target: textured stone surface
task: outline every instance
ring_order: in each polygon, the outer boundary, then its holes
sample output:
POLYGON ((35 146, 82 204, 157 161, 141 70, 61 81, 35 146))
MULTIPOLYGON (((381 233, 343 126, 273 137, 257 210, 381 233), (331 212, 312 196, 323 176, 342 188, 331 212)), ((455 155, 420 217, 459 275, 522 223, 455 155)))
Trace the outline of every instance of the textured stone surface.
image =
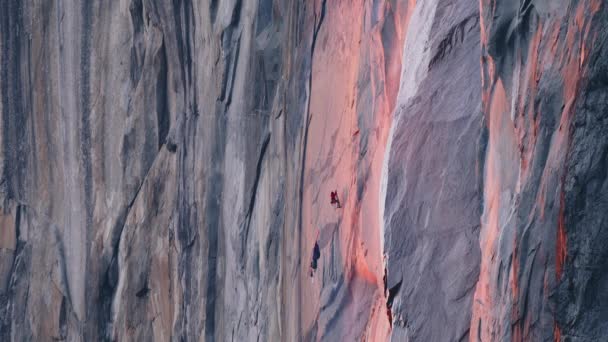
POLYGON ((602 0, 309 0, 172 0, 62 1, 0 0, 0 340, 136 341, 312 341, 458 341, 549 340, 598 341, 608 334, 607 206, 606 33, 608 10, 602 0), (308 265, 315 240, 322 250, 318 269, 311 279, 308 265), (337 190, 343 208, 334 210, 328 202, 331 190, 337 190))
POLYGON ((606 263, 605 246, 589 244, 591 240, 598 242, 606 239, 599 232, 606 226, 602 219, 602 187, 606 165, 602 155, 606 152, 605 137, 596 134, 603 129, 597 118, 606 116, 593 89, 602 89, 595 82, 606 62, 603 47, 606 8, 601 1, 531 1, 518 3, 482 1, 482 52, 483 103, 489 130, 484 185, 484 209, 480 242, 482 252, 481 271, 476 290, 471 326, 472 336, 484 340, 565 340, 588 341, 601 340, 606 333, 605 295, 608 287, 600 274, 606 263), (583 189, 588 186, 594 186, 593 195, 583 189), (595 178, 598 186, 592 185, 595 178))
POLYGON ((2 2, 2 193, 5 211, 3 230, 17 236, 16 248, 8 235, 3 241, 2 278, 11 282, 3 296, 2 335, 14 339, 123 340, 225 339, 259 335, 261 339, 279 336, 279 271, 278 264, 284 209, 280 200, 285 188, 286 143, 283 132, 286 116, 275 118, 283 99, 277 95, 284 67, 282 53, 289 20, 296 10, 280 4, 234 1, 136 1, 105 2, 11 1, 2 2))
POLYGON ((482 178, 484 129, 480 103, 481 95, 479 64, 479 22, 478 7, 471 1, 435 2, 428 1, 416 5, 404 47, 404 63, 411 67, 403 69, 386 161, 386 201, 384 211, 385 251, 387 255, 388 288, 397 291, 393 305, 394 327, 392 340, 435 341, 454 341, 467 340, 473 291, 478 278, 480 255, 478 240, 482 197, 480 191, 482 178))

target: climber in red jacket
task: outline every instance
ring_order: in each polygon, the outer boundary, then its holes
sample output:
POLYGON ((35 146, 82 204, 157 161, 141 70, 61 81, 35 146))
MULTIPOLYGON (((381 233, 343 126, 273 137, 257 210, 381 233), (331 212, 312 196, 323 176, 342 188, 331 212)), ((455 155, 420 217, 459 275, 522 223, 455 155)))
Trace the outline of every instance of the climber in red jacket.
POLYGON ((340 202, 338 198, 337 191, 332 191, 330 195, 331 199, 331 203, 332 205, 336 204, 336 208, 341 208, 340 202))

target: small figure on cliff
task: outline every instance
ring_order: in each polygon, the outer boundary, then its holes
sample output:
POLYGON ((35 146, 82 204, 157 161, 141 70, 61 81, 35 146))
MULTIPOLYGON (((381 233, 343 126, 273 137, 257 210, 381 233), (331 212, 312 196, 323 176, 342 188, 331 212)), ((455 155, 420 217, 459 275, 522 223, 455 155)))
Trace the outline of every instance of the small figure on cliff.
POLYGON ((320 250, 318 242, 319 232, 317 232, 317 235, 315 239, 315 244, 313 248, 312 258, 310 268, 310 276, 312 277, 318 266, 318 260, 320 257, 320 250))
POLYGON ((331 199, 331 205, 336 205, 336 208, 341 208, 340 201, 339 202, 337 191, 332 191, 330 195, 331 199))
POLYGON ((319 242, 315 242, 315 245, 314 245, 312 257, 311 264, 310 276, 312 277, 318 266, 318 260, 320 257, 320 249, 318 243, 319 242))

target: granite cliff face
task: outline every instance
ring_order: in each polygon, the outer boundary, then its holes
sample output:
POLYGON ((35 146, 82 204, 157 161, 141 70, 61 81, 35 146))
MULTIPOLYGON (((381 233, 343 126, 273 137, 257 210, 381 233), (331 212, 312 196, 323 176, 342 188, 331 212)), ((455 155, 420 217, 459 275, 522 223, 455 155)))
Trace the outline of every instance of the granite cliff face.
POLYGON ((608 53, 605 46, 608 9, 601 0, 355 0, 215 0, 25 1, 0 1, 0 339, 4 341, 53 340, 84 341, 244 341, 465 341, 597 341, 608 335, 608 209, 608 142, 606 77, 608 53), (308 266, 315 241, 322 250, 318 268, 311 278, 308 266), (342 209, 330 207, 329 192, 337 189, 342 209))
POLYGON ((484 178, 484 208, 480 238, 481 252, 481 268, 473 305, 472 336, 479 339, 597 341, 607 337, 606 329, 608 284, 605 272, 607 266, 605 193, 607 164, 606 156, 606 87, 602 80, 608 62, 604 44, 607 8, 602 1, 523 1, 519 4, 495 1, 482 2, 482 59, 483 103, 488 132, 484 178))

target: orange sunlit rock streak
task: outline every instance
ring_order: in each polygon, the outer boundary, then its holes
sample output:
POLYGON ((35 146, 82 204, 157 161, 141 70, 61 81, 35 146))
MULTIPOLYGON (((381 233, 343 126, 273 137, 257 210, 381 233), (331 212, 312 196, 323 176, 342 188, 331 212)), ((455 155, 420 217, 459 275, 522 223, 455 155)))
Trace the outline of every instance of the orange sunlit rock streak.
POLYGON ((346 173, 351 168, 353 155, 348 150, 348 141, 345 137, 353 128, 351 117, 355 116, 350 105, 356 101, 356 94, 349 85, 356 83, 356 72, 359 66, 358 42, 361 38, 360 28, 363 8, 360 0, 348 7, 336 8, 340 6, 330 2, 327 6, 323 25, 320 29, 312 65, 312 80, 310 106, 310 121, 304 185, 303 207, 302 258, 306 261, 300 270, 301 298, 301 334, 311 331, 318 325, 317 339, 321 338, 325 328, 320 320, 322 285, 325 261, 332 254, 325 251, 333 247, 333 253, 340 255, 340 267, 345 279, 351 280, 351 268, 346 263, 352 240, 345 236, 343 226, 352 226, 351 204, 349 197, 345 197, 343 189, 351 184, 351 179, 339 179, 342 184, 338 184, 338 176, 346 173), (308 272, 310 255, 316 236, 326 234, 320 229, 326 224, 338 224, 338 244, 321 245, 321 256, 315 276, 310 278, 308 272), (329 205, 329 192, 333 190, 338 190, 342 209, 335 209, 329 205), (358 28, 353 32, 344 32, 342 28, 354 28, 358 28), (346 23, 347 17, 351 22, 346 23))
POLYGON ((377 299, 371 314, 365 337, 367 341, 378 341, 387 340, 391 324, 386 313, 386 301, 383 280, 385 267, 380 224, 381 220, 378 204, 380 200, 380 182, 386 146, 396 99, 400 82, 402 54, 402 47, 405 39, 406 29, 409 23, 415 4, 415 0, 408 0, 407 9, 397 8, 389 8, 390 3, 385 1, 384 21, 394 20, 393 24, 397 31, 392 47, 397 49, 389 52, 391 57, 387 60, 386 46, 382 46, 382 34, 380 24, 375 28, 372 34, 372 43, 370 47, 370 54, 375 55, 379 65, 386 65, 381 84, 372 83, 374 95, 380 89, 386 89, 385 95, 379 98, 379 103, 375 104, 374 123, 374 129, 377 133, 376 141, 369 150, 373 151, 370 166, 370 173, 362 202, 362 211, 360 215, 362 227, 368 227, 363 232, 364 241, 375 245, 375 253, 369 258, 365 258, 365 267, 361 267, 362 272, 367 274, 368 279, 373 279, 377 287, 376 295, 377 299), (391 16, 386 15, 392 12, 391 16), (399 16, 404 13, 404 17, 399 16))
POLYGON ((481 257, 480 274, 474 297, 472 322, 478 323, 481 319, 481 330, 476 324, 471 330, 471 340, 492 340, 496 327, 486 321, 487 317, 492 317, 493 300, 496 296, 496 287, 492 286, 494 275, 494 261, 497 251, 496 247, 502 224, 500 217, 502 208, 508 207, 509 203, 504 202, 507 190, 513 183, 511 174, 505 173, 506 166, 510 164, 508 156, 513 154, 516 145, 514 128, 509 116, 509 106, 502 81, 499 79, 496 83, 489 108, 488 114, 489 138, 488 150, 486 159, 484 197, 485 201, 480 237, 481 257))
MULTIPOLYGON (((321 338, 328 328, 323 318, 328 308, 321 310, 320 296, 326 291, 321 285, 326 260, 334 253, 340 254, 341 270, 347 283, 354 284, 348 291, 359 291, 362 287, 372 289, 370 293, 351 293, 354 302, 339 310, 360 312, 362 303, 368 303, 368 317, 359 337, 369 341, 389 340, 390 326, 386 312, 382 278, 384 272, 378 210, 381 168, 391 120, 391 116, 400 80, 402 48, 407 25, 415 1, 409 0, 407 9, 389 7, 391 3, 385 2, 382 16, 371 30, 363 30, 364 25, 371 26, 371 16, 364 11, 371 11, 371 4, 361 1, 349 3, 328 2, 324 26, 319 35, 313 63, 310 134, 306 159, 306 174, 303 209, 304 239, 302 249, 305 254, 312 249, 317 231, 335 221, 339 243, 322 246, 320 264, 312 283, 305 269, 301 273, 303 311, 302 316, 302 331, 318 326, 317 339, 321 338), (360 73, 370 72, 371 103, 360 102, 357 81, 360 73), (371 111, 367 115, 374 117, 370 127, 359 126, 357 107, 371 105, 371 111), (396 34, 395 41, 386 43, 382 39, 382 25, 392 19, 396 34), (328 198, 330 190, 337 190, 343 207, 337 210, 329 206, 328 198), (361 158, 360 137, 363 133, 368 135, 367 153, 361 158), (361 181, 365 181, 361 200, 357 200, 357 184, 361 181), (388 54, 384 49, 397 47, 388 54), (367 169, 370 175, 359 171, 367 169)), ((362 328, 353 323, 339 336, 348 338, 362 328)))
POLYGON ((562 276, 563 266, 566 260, 566 256, 567 250, 566 251, 567 241, 566 232, 564 224, 564 193, 562 189, 560 196, 560 205, 558 221, 558 228, 556 246, 556 278, 558 279, 562 276))
MULTIPOLYGON (((567 149, 569 148, 570 132, 569 128, 572 120, 573 108, 581 81, 583 66, 589 45, 589 36, 591 20, 599 10, 602 2, 598 0, 592 0, 585 2, 581 2, 576 9, 574 20, 571 20, 567 33, 566 45, 563 50, 560 61, 565 64, 562 75, 564 80, 564 99, 566 104, 561 115, 560 128, 567 149), (574 59, 573 55, 579 57, 574 59)), ((565 201, 563 187, 563 182, 565 175, 562 178, 562 188, 560 192, 558 222, 556 244, 556 278, 560 278, 562 274, 567 255, 567 236, 565 224, 565 201)))
MULTIPOLYGON (((520 191, 521 184, 527 180, 538 136, 541 108, 535 108, 537 87, 547 66, 556 65, 562 76, 564 106, 560 116, 559 129, 553 135, 550 159, 556 160, 556 168, 545 168, 537 196, 536 209, 541 220, 545 219, 547 188, 546 180, 557 171, 560 185, 557 205, 559 209, 556 228, 555 275, 559 279, 564 271, 567 254, 567 230, 565 226, 565 202, 563 189, 565 167, 570 141, 570 129, 573 111, 589 47, 595 39, 590 36, 591 21, 602 5, 600 0, 582 1, 573 10, 574 15, 569 18, 565 39, 560 39, 560 20, 545 23, 540 19, 534 35, 529 44, 528 54, 525 65, 515 65, 514 79, 515 89, 504 89, 502 77, 512 77, 508 75, 497 75, 495 63, 485 50, 490 44, 489 40, 496 9, 496 0, 480 0, 481 16, 482 66, 482 99, 490 136, 487 153, 484 196, 485 208, 480 239, 482 258, 479 280, 476 288, 470 340, 492 340, 505 333, 510 328, 513 340, 528 339, 533 318, 528 315, 521 322, 509 327, 500 326, 507 307, 496 307, 505 303, 493 282, 500 267, 499 262, 501 258, 496 243, 502 234, 501 217, 516 209, 500 201, 506 198, 500 190, 511 190, 516 194, 520 191), (511 131, 502 124, 509 124, 505 117, 513 117, 517 140, 519 159, 519 174, 516 186, 509 185, 504 178, 511 171, 502 169, 516 166, 504 160, 506 151, 495 146, 498 141, 510 140, 511 131), (514 100, 518 104, 510 109, 517 111, 509 114, 508 104, 514 100), (539 50, 543 40, 547 40, 544 51, 539 50), (501 161, 501 167, 497 167, 497 160, 501 161), (502 300, 493 304, 492 300, 502 300), (531 122, 533 127, 526 127, 531 122)), ((519 263, 518 240, 516 235, 513 243, 512 262, 509 271, 511 320, 517 322, 520 318, 518 303, 521 289, 518 283, 521 270, 519 263)), ((560 327, 554 324, 554 338, 558 341, 561 336, 560 327)), ((544 281, 545 295, 550 295, 548 279, 545 275, 544 281)), ((534 211, 528 219, 533 219, 534 211)))

